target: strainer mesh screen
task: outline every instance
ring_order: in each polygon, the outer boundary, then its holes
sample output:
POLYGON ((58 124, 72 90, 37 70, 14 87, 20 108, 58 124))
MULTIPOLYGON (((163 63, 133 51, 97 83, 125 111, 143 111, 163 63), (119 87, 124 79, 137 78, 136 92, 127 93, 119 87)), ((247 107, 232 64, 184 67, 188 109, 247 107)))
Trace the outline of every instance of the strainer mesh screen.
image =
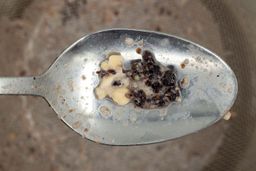
MULTIPOLYGON (((256 138, 255 131, 256 123, 255 86, 253 80, 256 74, 253 66, 256 64, 255 57, 255 53, 251 42, 249 42, 248 37, 249 36, 239 20, 234 13, 228 3, 222 0, 199 0, 209 11, 217 24, 221 38, 221 43, 224 50, 228 54, 218 54, 221 56, 225 56, 226 61, 234 71, 237 77, 239 85, 239 91, 237 99, 232 109, 234 111, 235 115, 230 124, 229 128, 226 130, 224 138, 216 154, 215 153, 203 169, 203 171, 234 171, 239 170, 252 171, 256 171, 256 138)), ((33 1, 31 0, 0 0, 0 16, 7 16, 11 18, 19 17, 25 8, 33 1)), ((68 0, 66 1, 72 3, 72 0, 68 0)), ((87 1, 83 0, 83 4, 87 1)), ((162 31, 158 28, 156 29, 162 31)), ((187 0, 180 0, 185 1, 187 0)))

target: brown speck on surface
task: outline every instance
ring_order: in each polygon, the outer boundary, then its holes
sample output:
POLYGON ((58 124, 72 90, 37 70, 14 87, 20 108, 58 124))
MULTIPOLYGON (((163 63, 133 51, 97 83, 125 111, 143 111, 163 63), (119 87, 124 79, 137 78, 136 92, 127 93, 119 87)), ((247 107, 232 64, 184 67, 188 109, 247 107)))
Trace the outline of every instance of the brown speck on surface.
POLYGON ((34 147, 29 147, 28 150, 31 154, 35 153, 35 151, 36 151, 34 147))
POLYGON ((90 130, 87 128, 85 128, 84 131, 86 133, 90 130))
POLYGON ((180 65, 183 70, 186 66, 187 65, 189 64, 189 59, 185 59, 180 65))
POLYGON ((69 113, 71 113, 75 111, 75 109, 69 109, 69 113))
POLYGON ((28 73, 27 72, 26 70, 22 70, 19 72, 19 76, 24 76, 28 73))
POLYGON ((131 93, 128 93, 124 95, 128 98, 132 98, 133 97, 131 93))
POLYGON ((142 49, 139 47, 137 48, 136 49, 136 53, 141 54, 142 49))
POLYGON ((66 100, 63 98, 61 102, 63 104, 64 104, 66 100))
POLYGON ((118 10, 114 10, 114 12, 113 12, 115 16, 118 16, 119 15, 119 11, 118 10))
POLYGON ((165 12, 165 8, 164 7, 160 7, 159 10, 159 15, 163 15, 165 12))
POLYGON ((84 76, 83 74, 81 78, 83 79, 81 80, 83 80, 87 79, 86 78, 85 74, 84 76))
POLYGON ((160 26, 156 26, 155 29, 157 31, 161 31, 162 30, 160 26))
POLYGON ((184 69, 186 65, 183 63, 181 63, 180 66, 183 70, 184 69))
POLYGON ((172 15, 172 11, 168 10, 166 11, 168 12, 166 12, 168 16, 171 16, 172 15))

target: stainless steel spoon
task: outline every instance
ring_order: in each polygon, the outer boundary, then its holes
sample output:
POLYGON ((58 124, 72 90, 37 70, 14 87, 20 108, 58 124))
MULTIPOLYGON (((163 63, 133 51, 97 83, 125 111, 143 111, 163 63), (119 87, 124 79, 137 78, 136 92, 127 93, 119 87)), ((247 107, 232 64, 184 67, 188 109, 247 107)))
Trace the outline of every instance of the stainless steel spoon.
POLYGON ((232 106, 236 97, 238 88, 236 77, 228 65, 215 54, 204 48, 192 42, 170 35, 148 31, 124 29, 113 29, 98 32, 85 36, 73 44, 63 52, 49 69, 41 75, 33 77, 6 77, 0 78, 0 94, 7 95, 11 94, 18 95, 36 95, 45 98, 61 119, 71 128, 84 137, 93 141, 105 144, 118 145, 130 145, 154 143, 172 139, 196 132, 211 125, 221 119, 224 115, 232 106), (99 68, 99 63, 111 52, 120 52, 127 62, 134 59, 142 57, 134 51, 138 47, 152 51, 155 55, 158 61, 167 65, 171 64, 177 67, 179 80, 185 77, 190 81, 188 87, 182 91, 182 102, 174 103, 165 108, 161 109, 148 110, 136 108, 131 104, 120 106, 114 104, 108 100, 96 100, 94 93, 94 89, 97 85, 99 81, 96 72, 99 68))

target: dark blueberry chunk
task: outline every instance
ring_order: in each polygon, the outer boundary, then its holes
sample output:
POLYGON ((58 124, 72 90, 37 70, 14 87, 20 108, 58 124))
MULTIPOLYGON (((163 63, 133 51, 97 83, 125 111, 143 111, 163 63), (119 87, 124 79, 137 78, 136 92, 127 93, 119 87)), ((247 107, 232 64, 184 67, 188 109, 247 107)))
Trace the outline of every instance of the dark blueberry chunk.
POLYGON ((169 65, 167 66, 171 72, 174 72, 175 67, 173 66, 175 65, 169 65))
POLYGON ((175 101, 176 97, 176 94, 171 94, 166 97, 168 97, 170 101, 175 101))
POLYGON ((146 86, 151 86, 152 84, 153 83, 149 80, 148 79, 145 83, 146 86))
POLYGON ((138 98, 137 97, 144 99, 146 99, 146 95, 144 91, 142 90, 136 90, 132 92, 134 97, 138 98))
POLYGON ((107 75, 109 75, 109 73, 108 72, 104 70, 100 70, 100 71, 95 72, 102 78, 107 75))
POLYGON ((162 99, 161 99, 158 104, 158 106, 162 107, 163 106, 165 105, 165 101, 162 99))
POLYGON ((150 73, 146 70, 143 70, 143 74, 146 76, 150 75, 148 74, 150 73))
POLYGON ((133 60, 131 63, 131 67, 133 71, 134 70, 140 71, 141 70, 142 71, 143 70, 141 60, 139 59, 135 59, 137 60, 133 60))
POLYGON ((165 92, 165 96, 171 101, 175 101, 176 97, 177 97, 177 93, 175 89, 171 88, 167 89, 167 91, 165 92))
POLYGON ((174 80, 176 79, 176 77, 175 73, 170 70, 169 70, 165 71, 165 72, 163 77, 168 78, 174 80))
POLYGON ((160 96, 156 95, 157 96, 153 96, 151 100, 151 103, 157 105, 159 104, 160 100, 160 96))
POLYGON ((151 86, 153 90, 154 93, 158 93, 162 87, 162 86, 159 82, 155 81, 157 82, 154 82, 151 86))
POLYGON ((160 96, 158 95, 156 95, 152 97, 152 101, 156 101, 160 99, 160 96))
POLYGON ((173 71, 167 70, 169 71, 165 71, 164 75, 161 80, 163 84, 163 85, 168 86, 174 86, 176 81, 176 77, 175 73, 171 72, 173 71))
POLYGON ((139 90, 138 93, 140 98, 141 97, 144 101, 146 99, 146 95, 144 91, 143 90, 139 90))
POLYGON ((172 88, 168 88, 165 93, 167 94, 172 93, 172 94, 176 94, 176 92, 175 88, 174 88, 170 87, 172 88))
POLYGON ((147 77, 151 80, 155 78, 155 75, 151 74, 147 77))
POLYGON ((156 75, 161 75, 162 74, 160 70, 160 66, 156 65, 155 64, 153 69, 156 75))
POLYGON ((149 66, 148 71, 149 74, 155 74, 153 68, 153 66, 149 66))
POLYGON ((165 78, 162 78, 161 81, 164 86, 169 86, 174 87, 175 86, 175 82, 174 84, 173 80, 165 78))
POLYGON ((131 61, 131 65, 135 65, 139 63, 141 63, 141 59, 136 59, 131 61))
POLYGON ((150 74, 161 75, 160 67, 157 65, 150 65, 152 64, 146 66, 147 73, 148 72, 150 74))
POLYGON ((142 106, 143 105, 140 100, 141 99, 136 98, 135 100, 134 98, 134 104, 137 106, 142 106))
POLYGON ((155 63, 154 56, 151 52, 146 50, 146 51, 143 52, 142 57, 144 62, 149 63, 155 63))
POLYGON ((119 80, 115 80, 117 81, 113 81, 112 85, 115 86, 120 86, 121 85, 121 81, 119 80))
POLYGON ((147 97, 146 102, 151 103, 152 100, 149 98, 148 99, 147 97))
POLYGON ((146 95, 144 91, 142 90, 137 90, 139 91, 135 91, 134 90, 133 95, 135 98, 134 97, 134 102, 136 106, 140 106, 140 107, 144 105, 146 100, 146 95))
POLYGON ((140 98, 136 98, 135 97, 134 102, 135 105, 140 107, 143 106, 144 103, 142 102, 140 98))

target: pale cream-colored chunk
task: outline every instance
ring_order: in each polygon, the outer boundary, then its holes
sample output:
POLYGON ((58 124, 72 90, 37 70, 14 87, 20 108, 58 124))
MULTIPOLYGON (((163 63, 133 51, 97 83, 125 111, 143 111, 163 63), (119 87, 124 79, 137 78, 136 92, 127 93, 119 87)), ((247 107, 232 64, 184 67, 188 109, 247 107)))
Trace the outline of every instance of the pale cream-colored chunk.
POLYGON ((123 63, 123 57, 120 55, 111 55, 109 58, 109 63, 108 61, 109 67, 110 67, 114 69, 117 67, 122 67, 123 63))
POLYGON ((128 96, 127 95, 129 92, 128 88, 122 87, 124 88, 119 88, 113 91, 113 93, 111 95, 113 100, 120 105, 124 105, 128 103, 129 103, 130 99, 126 97, 128 96))
POLYGON ((102 88, 98 87, 95 89, 95 92, 97 96, 98 99, 102 99, 106 97, 107 95, 106 90, 105 92, 102 88))
POLYGON ((130 99, 125 96, 129 93, 128 85, 129 87, 129 80, 122 70, 123 62, 123 57, 118 54, 114 54, 109 56, 108 60, 103 61, 100 65, 101 69, 104 70, 114 69, 116 72, 116 74, 109 74, 108 76, 104 76, 101 81, 99 85, 95 90, 95 93, 98 99, 103 99, 108 96, 109 97, 113 99, 113 101, 120 105, 124 105, 128 103, 129 103, 130 99), (114 80, 119 80, 121 81, 121 85, 116 87, 112 85, 113 81, 116 81, 114 80))
POLYGON ((109 68, 109 65, 107 61, 105 61, 101 63, 101 66, 100 64, 101 69, 106 70, 110 69, 109 68))

